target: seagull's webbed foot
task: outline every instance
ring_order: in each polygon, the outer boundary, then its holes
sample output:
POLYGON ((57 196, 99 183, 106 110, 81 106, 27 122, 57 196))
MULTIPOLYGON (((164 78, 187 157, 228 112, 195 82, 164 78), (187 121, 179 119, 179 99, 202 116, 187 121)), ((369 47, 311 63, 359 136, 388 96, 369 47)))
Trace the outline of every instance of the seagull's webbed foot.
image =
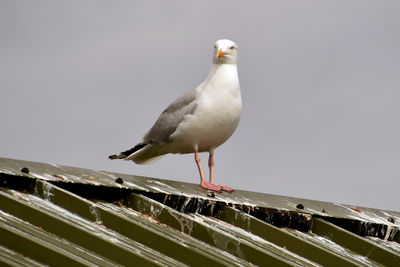
POLYGON ((200 183, 201 187, 205 188, 205 189, 213 191, 220 192, 222 188, 220 187, 222 186, 218 185, 208 182, 204 180, 200 183))
POLYGON ((221 189, 222 190, 227 192, 231 192, 234 191, 234 188, 232 188, 228 186, 222 185, 218 185, 221 189))

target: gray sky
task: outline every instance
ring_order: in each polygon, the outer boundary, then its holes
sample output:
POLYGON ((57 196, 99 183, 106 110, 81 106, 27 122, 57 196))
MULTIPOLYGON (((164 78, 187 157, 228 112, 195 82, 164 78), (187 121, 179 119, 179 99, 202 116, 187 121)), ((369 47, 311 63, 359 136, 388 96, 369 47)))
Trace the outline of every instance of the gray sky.
MULTIPOLYGON (((241 123, 231 139, 215 151, 215 182, 247 190, 395 210, 400 211, 400 126, 399 122, 400 106, 400 1, 262 1, 258 2, 226 1, 141 1, 4 1, 0 3, 0 123, 1 127, 0 156, 198 183, 199 179, 192 155, 169 155, 150 165, 136 165, 130 162, 108 160, 106 156, 133 147, 152 125, 160 113, 172 100, 196 86, 205 79, 210 67, 214 41, 223 38, 231 39, 239 45, 239 72, 244 108, 241 123)), ((204 170, 208 155, 202 154, 204 170)))

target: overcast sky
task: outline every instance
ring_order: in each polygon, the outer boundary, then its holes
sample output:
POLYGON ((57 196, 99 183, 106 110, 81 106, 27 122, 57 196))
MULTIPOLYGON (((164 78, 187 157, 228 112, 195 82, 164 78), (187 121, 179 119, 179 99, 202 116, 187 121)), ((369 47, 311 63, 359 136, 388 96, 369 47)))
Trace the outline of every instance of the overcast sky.
MULTIPOLYGON (((108 160, 107 156, 134 146, 155 121, 162 110, 172 101, 204 80, 212 63, 213 44, 217 39, 229 38, 239 45, 239 72, 243 103, 242 119, 235 134, 215 152, 215 181, 240 189, 400 211, 400 31, 399 1, 213 1, 56 1, 4 1, 0 3, 0 156, 198 183, 199 179, 193 155, 169 155, 149 165, 136 165, 132 162, 108 160)), ((205 171, 208 154, 202 154, 205 171)))

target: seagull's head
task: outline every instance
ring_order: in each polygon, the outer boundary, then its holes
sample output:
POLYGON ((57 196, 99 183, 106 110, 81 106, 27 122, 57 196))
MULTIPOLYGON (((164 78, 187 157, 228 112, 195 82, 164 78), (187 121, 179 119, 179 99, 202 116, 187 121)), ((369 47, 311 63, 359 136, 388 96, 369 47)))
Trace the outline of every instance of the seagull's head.
POLYGON ((236 44, 232 41, 226 39, 222 39, 215 42, 214 47, 213 63, 216 64, 236 64, 237 62, 238 48, 236 44))

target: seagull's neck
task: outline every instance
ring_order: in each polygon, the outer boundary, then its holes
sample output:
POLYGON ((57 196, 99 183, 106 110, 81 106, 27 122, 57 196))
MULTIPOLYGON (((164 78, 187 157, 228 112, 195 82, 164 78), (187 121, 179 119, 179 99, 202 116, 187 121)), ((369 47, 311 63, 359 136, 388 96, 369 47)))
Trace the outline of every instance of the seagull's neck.
POLYGON ((212 66, 208 76, 205 82, 206 83, 212 87, 217 88, 236 87, 239 89, 239 81, 238 77, 237 64, 215 64, 215 62, 212 66))

